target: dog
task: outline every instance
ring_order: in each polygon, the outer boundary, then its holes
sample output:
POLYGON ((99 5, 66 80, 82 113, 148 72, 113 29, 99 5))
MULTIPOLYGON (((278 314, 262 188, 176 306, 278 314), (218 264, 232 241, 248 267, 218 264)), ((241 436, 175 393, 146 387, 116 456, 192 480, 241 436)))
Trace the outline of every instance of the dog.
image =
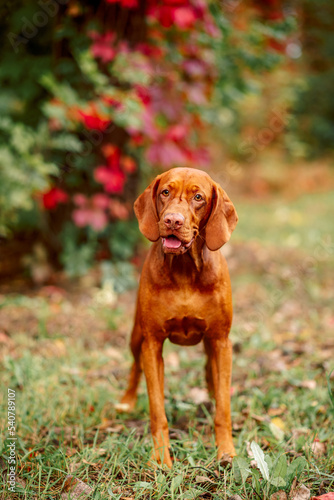
POLYGON ((224 190, 205 172, 192 168, 174 168, 156 177, 135 202, 134 209, 142 234, 153 243, 144 264, 140 281, 134 325, 131 338, 131 348, 134 360, 131 370, 127 389, 118 408, 126 412, 132 410, 136 404, 138 383, 143 369, 145 374, 149 401, 151 429, 154 445, 151 460, 172 467, 169 445, 168 424, 164 407, 164 369, 162 351, 164 340, 169 339, 172 343, 184 346, 191 346, 203 341, 207 357, 206 370, 207 385, 216 402, 216 412, 214 422, 218 461, 227 453, 231 458, 236 454, 233 443, 230 404, 230 395, 232 356, 231 342, 228 338, 232 320, 232 303, 230 279, 226 261, 219 250, 229 239, 239 220, 234 206, 224 190))

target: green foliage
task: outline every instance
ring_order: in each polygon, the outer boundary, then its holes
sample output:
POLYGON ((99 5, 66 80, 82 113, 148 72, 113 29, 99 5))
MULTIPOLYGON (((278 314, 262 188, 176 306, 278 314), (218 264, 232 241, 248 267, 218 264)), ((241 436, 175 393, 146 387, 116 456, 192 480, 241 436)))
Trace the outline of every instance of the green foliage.
POLYGON ((248 478, 251 477, 252 485, 256 492, 262 496, 264 494, 267 499, 271 493, 277 489, 283 489, 289 492, 293 481, 295 478, 299 479, 304 470, 307 466, 307 462, 305 458, 301 456, 293 460, 289 465, 285 454, 279 454, 273 455, 265 454, 257 443, 254 440, 251 444, 251 449, 254 456, 254 459, 264 481, 261 481, 258 470, 251 468, 250 459, 247 460, 242 457, 235 457, 233 460, 233 475, 236 482, 244 486, 248 478))
POLYGON ((126 222, 124 221, 117 221, 111 225, 109 232, 110 234, 109 243, 109 247, 113 256, 117 260, 127 260, 133 257, 135 246, 138 240, 139 233, 137 221, 126 222))
POLYGON ((8 117, 2 117, 0 121, 0 175, 1 179, 0 186, 0 236, 8 235, 11 230, 16 227, 20 220, 19 215, 23 212, 28 212, 31 216, 30 224, 33 226, 39 224, 36 215, 36 202, 35 195, 48 188, 50 181, 50 176, 58 174, 58 168, 55 163, 46 161, 43 155, 43 144, 49 140, 48 129, 42 125, 35 130, 19 122, 15 122, 8 117))
POLYGON ((268 46, 268 38, 282 40, 291 29, 290 20, 272 23, 253 14, 249 16, 247 29, 238 27, 235 17, 221 8, 221 3, 215 0, 209 4, 216 24, 216 35, 209 34, 199 18, 195 27, 166 29, 157 23, 152 31, 147 20, 145 43, 164 55, 151 60, 130 40, 132 35, 116 36, 112 46, 115 53, 107 63, 92 53, 93 33, 118 33, 119 25, 104 26, 96 3, 88 0, 79 5, 77 13, 66 4, 51 3, 57 11, 49 11, 32 0, 17 0, 14 7, 4 8, 5 13, 0 22, 2 28, 0 38, 3 48, 0 58, 0 84, 2 91, 0 99, 0 172, 2 181, 0 188, 0 235, 8 235, 20 229, 23 224, 41 232, 50 219, 57 220, 58 227, 64 228, 65 221, 70 219, 77 223, 73 213, 87 211, 105 218, 105 225, 92 225, 92 219, 81 224, 79 232, 72 224, 54 236, 53 255, 62 248, 59 260, 71 276, 84 274, 92 264, 99 250, 108 247, 113 263, 131 258, 138 238, 138 232, 133 229, 130 209, 142 176, 147 173, 152 177, 152 165, 145 155, 150 146, 154 135, 158 136, 155 153, 162 151, 158 141, 167 137, 165 157, 169 162, 174 149, 174 162, 183 161, 179 157, 188 158, 192 147, 196 153, 192 160, 194 164, 203 157, 199 147, 202 129, 207 123, 220 127, 228 141, 232 133, 239 131, 238 104, 242 96, 257 89, 258 76, 273 69, 282 58, 268 46), (172 112, 176 101, 184 110, 183 145, 179 147, 175 125, 166 112, 150 113, 151 131, 143 134, 142 143, 129 140, 134 129, 140 135, 143 131, 145 106, 137 88, 151 89, 162 91, 160 102, 170 99, 172 112), (126 172, 123 163, 119 168, 126 178, 130 178, 134 187, 120 186, 108 189, 97 180, 97 169, 107 164, 106 145, 118 147, 123 161, 133 162, 126 172), (66 214, 53 207, 51 217, 42 217, 42 195, 60 179, 66 195, 66 214), (110 207, 93 206, 93 196, 101 192, 119 204, 111 217, 110 207), (76 193, 84 195, 86 205, 75 206, 76 193), (194 76, 184 68, 195 61, 198 65, 194 76), (86 117, 100 120, 98 125, 85 122, 86 117), (127 50, 122 49, 121 42, 129 44, 127 50), (91 236, 92 226, 98 235, 91 236), (38 23, 42 15, 46 22, 38 23), (192 91, 197 98, 190 97, 192 91))
POLYGON ((97 241, 96 234, 90 231, 88 241, 82 241, 82 232, 73 223, 67 222, 62 233, 63 249, 61 256, 61 263, 63 264, 65 271, 69 277, 77 277, 84 276, 89 270, 92 267, 97 246, 97 241))
POLYGON ((334 18, 334 5, 326 0, 321 0, 317 2, 313 0, 302 0, 300 7, 303 13, 303 24, 301 28, 302 55, 301 64, 302 78, 295 84, 295 98, 292 106, 290 130, 296 142, 288 145, 293 153, 301 150, 306 157, 313 158, 332 153, 334 138, 334 102, 332 98, 332 90, 334 86, 333 52, 334 40, 333 26, 334 18))

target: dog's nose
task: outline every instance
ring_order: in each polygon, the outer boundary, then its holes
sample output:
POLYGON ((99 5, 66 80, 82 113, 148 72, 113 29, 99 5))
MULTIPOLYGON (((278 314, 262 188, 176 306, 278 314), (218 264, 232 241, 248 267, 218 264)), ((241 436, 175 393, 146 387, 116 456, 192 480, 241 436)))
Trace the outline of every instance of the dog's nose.
POLYGON ((178 213, 166 213, 164 217, 164 222, 167 228, 170 229, 178 229, 184 224, 184 220, 185 220, 182 214, 178 213))

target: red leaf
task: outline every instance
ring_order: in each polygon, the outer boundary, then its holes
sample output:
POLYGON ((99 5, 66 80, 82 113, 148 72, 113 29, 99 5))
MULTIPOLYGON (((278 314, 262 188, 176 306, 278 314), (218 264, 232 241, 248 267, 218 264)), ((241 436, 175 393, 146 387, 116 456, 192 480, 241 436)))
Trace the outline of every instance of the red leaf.
POLYGON ((334 492, 330 492, 319 496, 315 496, 311 497, 311 500, 334 500, 334 492))

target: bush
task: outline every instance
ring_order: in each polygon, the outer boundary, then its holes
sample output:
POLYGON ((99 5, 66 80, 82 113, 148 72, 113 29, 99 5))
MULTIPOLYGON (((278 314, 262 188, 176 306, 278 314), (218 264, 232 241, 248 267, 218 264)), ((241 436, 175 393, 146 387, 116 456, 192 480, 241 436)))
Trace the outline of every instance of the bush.
POLYGON ((218 119, 227 110, 234 115, 234 130, 237 126, 236 102, 252 87, 250 72, 268 71, 279 61, 279 52, 271 42, 277 38, 281 40, 288 28, 281 15, 274 21, 262 12, 260 17, 235 3, 226 2, 224 13, 219 2, 206 3, 196 0, 177 2, 123 0, 94 2, 90 0, 76 4, 49 2, 38 3, 20 0, 4 22, 3 41, 6 47, 1 63, 0 82, 4 92, 1 102, 4 117, 0 125, 3 176, 5 180, 0 200, 4 215, 0 230, 3 235, 20 229, 18 216, 23 210, 29 214, 30 225, 53 235, 48 241, 70 274, 84 274, 95 258, 121 260, 130 259, 139 234, 131 229, 131 207, 142 180, 152 176, 152 171, 176 166, 205 167, 210 160, 203 138, 208 125, 220 126, 226 131, 233 130, 233 124, 218 119), (240 10, 237 17, 233 12, 236 7, 240 10), (240 23, 239 13, 247 24, 240 23))

